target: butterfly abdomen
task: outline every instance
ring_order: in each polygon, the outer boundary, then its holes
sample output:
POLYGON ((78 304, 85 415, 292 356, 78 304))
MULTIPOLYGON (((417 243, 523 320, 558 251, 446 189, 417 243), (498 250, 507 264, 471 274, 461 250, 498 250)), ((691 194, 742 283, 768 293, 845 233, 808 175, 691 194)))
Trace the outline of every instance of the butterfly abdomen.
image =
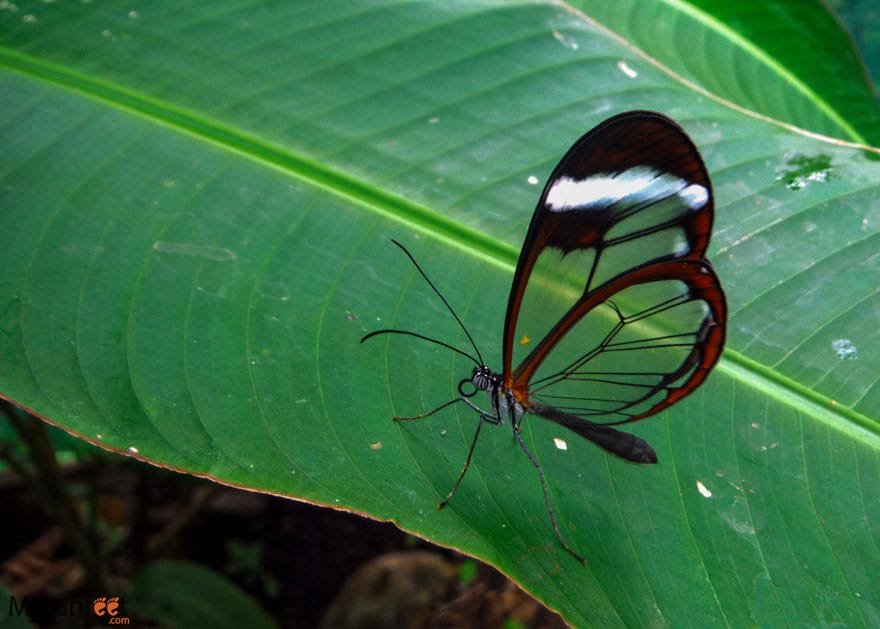
POLYGON ((644 440, 634 435, 610 427, 592 423, 577 416, 566 413, 556 408, 532 401, 527 408, 530 412, 561 425, 571 430, 609 452, 628 461, 637 463, 652 464, 657 462, 657 456, 652 447, 644 440))

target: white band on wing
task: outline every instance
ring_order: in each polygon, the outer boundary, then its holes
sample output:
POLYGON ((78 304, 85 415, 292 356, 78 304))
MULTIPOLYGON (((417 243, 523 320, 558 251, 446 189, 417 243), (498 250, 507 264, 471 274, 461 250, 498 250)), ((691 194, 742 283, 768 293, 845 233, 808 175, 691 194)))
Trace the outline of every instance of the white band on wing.
POLYGON ((616 174, 595 174, 579 181, 566 176, 559 177, 551 184, 545 199, 545 204, 551 211, 560 212, 576 209, 580 210, 603 209, 620 202, 630 205, 652 204, 676 195, 689 210, 699 209, 708 201, 709 192, 703 185, 692 184, 681 178, 668 173, 659 173, 648 166, 637 166, 616 174))

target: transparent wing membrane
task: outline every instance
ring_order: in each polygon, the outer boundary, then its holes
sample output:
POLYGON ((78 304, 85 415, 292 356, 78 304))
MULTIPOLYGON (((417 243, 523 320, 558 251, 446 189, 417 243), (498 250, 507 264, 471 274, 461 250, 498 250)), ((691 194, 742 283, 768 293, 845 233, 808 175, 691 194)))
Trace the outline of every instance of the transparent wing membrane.
POLYGON ((680 389, 698 375, 703 364, 702 357, 715 349, 705 347, 711 330, 716 327, 716 315, 705 296, 695 293, 687 283, 677 279, 656 281, 627 288, 588 312, 566 334, 535 372, 528 385, 529 399, 595 423, 624 423, 639 418, 664 402, 671 391, 680 389))
POLYGON ((533 411, 548 417, 548 407, 554 408, 554 422, 568 413, 567 425, 579 418, 592 423, 616 424, 640 419, 665 408, 698 386, 716 361, 723 345, 726 308, 719 281, 705 258, 713 219, 713 198, 708 174, 693 143, 673 121, 650 112, 631 112, 606 121, 577 141, 550 176, 531 222, 516 271, 507 311, 504 350, 504 384, 533 411))

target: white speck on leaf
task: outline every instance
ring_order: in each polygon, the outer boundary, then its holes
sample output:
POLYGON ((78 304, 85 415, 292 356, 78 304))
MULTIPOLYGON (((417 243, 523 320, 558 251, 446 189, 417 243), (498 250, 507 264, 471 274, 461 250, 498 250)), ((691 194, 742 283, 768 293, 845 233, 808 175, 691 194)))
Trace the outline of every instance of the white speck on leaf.
POLYGON ((844 339, 836 339, 832 341, 832 348, 839 358, 843 360, 854 360, 858 358, 858 351, 854 343, 849 339, 842 338, 844 339))
POLYGON ((579 44, 573 39, 564 35, 564 34, 558 31, 554 30, 552 36, 566 48, 570 50, 579 50, 579 44))
POLYGON ((712 493, 701 481, 697 480, 696 485, 699 492, 703 497, 708 498, 712 497, 712 493))
POLYGON ((637 78, 639 73, 628 65, 625 61, 622 60, 617 63, 617 67, 629 78, 637 78))

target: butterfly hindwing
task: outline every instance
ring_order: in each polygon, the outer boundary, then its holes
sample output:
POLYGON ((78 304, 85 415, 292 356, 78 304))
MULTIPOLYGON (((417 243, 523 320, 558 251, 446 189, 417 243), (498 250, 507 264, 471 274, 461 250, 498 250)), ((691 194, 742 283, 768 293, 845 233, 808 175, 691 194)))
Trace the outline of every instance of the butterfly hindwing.
POLYGON ((532 404, 539 402, 592 422, 605 423, 623 423, 643 418, 675 402, 703 381, 719 356, 723 341, 725 307, 717 278, 709 265, 703 261, 684 259, 653 263, 616 278, 587 293, 573 305, 570 311, 533 351, 516 372, 528 383, 528 397, 532 404), (539 354, 549 347, 544 360, 539 354))

